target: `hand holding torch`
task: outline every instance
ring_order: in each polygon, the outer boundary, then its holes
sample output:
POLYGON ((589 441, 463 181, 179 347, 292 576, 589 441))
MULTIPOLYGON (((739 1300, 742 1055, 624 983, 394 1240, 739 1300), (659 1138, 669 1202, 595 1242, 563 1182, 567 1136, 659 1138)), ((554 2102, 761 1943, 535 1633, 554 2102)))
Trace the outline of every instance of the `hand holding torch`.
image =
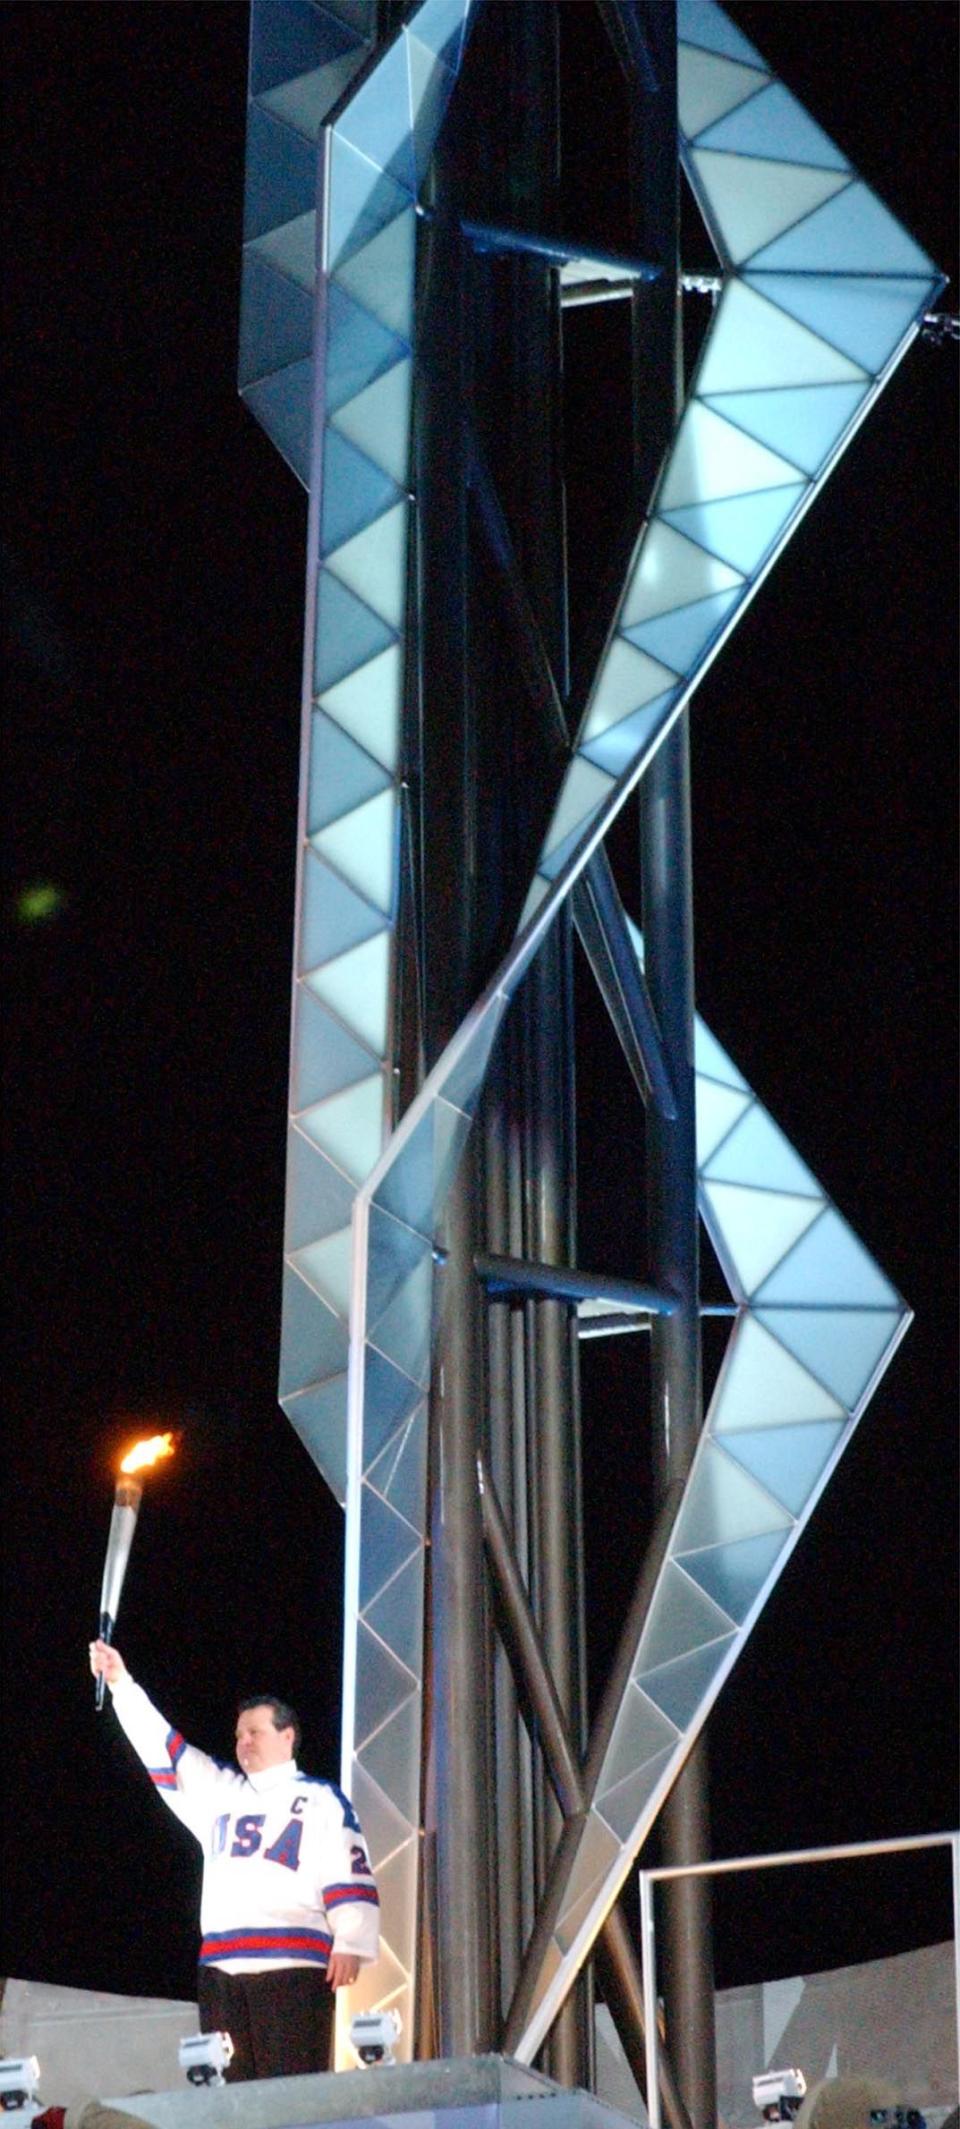
MULTIPOLYGON (((100 1601, 99 1636, 104 1642, 111 1643, 123 1585, 136 1526, 143 1488, 133 1473, 149 1466, 173 1453, 173 1441, 169 1432, 138 1443, 122 1461, 116 1486, 105 1559, 100 1601)), ((96 1679, 96 1709, 101 1711, 105 1698, 105 1678, 101 1672, 96 1679)))

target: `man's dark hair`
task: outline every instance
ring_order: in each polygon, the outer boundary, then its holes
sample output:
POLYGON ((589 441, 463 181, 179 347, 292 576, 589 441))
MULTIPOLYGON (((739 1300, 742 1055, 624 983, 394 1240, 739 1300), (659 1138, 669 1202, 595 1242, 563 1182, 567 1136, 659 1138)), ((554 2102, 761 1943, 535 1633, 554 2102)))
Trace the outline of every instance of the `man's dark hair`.
POLYGON ((293 1729, 293 1749, 295 1757, 299 1750, 301 1742, 301 1727, 299 1719, 294 1709, 279 1697, 269 1694, 260 1694, 245 1698, 238 1705, 237 1715, 265 1705, 271 1712, 274 1726, 278 1731, 288 1727, 293 1729))

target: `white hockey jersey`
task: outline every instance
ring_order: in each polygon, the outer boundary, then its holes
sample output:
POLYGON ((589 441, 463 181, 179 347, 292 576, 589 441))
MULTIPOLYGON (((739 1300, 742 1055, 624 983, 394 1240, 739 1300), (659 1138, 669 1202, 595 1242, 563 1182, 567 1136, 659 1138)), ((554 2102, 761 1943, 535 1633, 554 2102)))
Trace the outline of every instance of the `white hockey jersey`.
POLYGON ((378 1954, 379 1908, 377 1892, 359 1822, 348 1799, 334 1785, 305 1776, 292 1760, 249 1775, 222 1765, 183 1740, 127 1672, 113 1687, 113 1703, 119 1722, 161 1796, 197 1839, 203 1850, 200 1962, 235 1974, 300 1965, 325 1967, 332 1949, 371 1962, 378 1954))

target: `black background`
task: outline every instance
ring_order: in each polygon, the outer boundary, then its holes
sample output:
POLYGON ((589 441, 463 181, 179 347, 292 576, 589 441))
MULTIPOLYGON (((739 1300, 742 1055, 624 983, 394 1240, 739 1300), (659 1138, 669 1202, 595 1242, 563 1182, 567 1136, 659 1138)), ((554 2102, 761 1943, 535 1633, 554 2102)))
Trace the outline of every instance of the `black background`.
MULTIPOLYGON (((7 1075, 6 1861, 4 1973, 165 1996, 192 1992, 194 1847, 148 1794, 109 1715, 95 1720, 85 1650, 95 1619, 117 1448, 155 1422, 183 1430, 177 1462, 150 1482, 124 1598, 119 1641, 157 1700, 198 1743, 228 1753, 237 1692, 286 1692, 304 1711, 306 1765, 337 1773, 342 1519, 275 1402, 305 519, 303 494, 234 395, 248 14, 231 4, 3 8, 6 84, 4 332, 7 1075), (63 886, 62 912, 42 926, 18 921, 16 895, 38 877, 63 886)), ((935 1830, 955 1822, 955 1346, 954 1100, 955 352, 918 344, 907 359, 697 695, 693 712, 698 1006, 918 1316, 710 1721, 717 1855, 935 1830)), ((956 10, 948 5, 786 0, 733 8, 735 19, 937 262, 954 272, 956 10)), ((720 1983, 832 1964, 949 1933, 943 1867, 885 1881, 878 1902, 753 1892, 723 1909, 717 1948, 720 1983)), ((642 1510, 641 1357, 630 1341, 584 1355, 594 1684, 613 1641, 642 1510)), ((640 1169, 621 1116, 633 1099, 585 983, 580 1133, 584 1261, 631 1272, 640 1169)), ((619 450, 602 358, 582 404, 601 470, 619 450)), ((587 58, 583 123, 609 176, 615 150, 587 58)), ((624 894, 629 832, 616 842, 624 894)))

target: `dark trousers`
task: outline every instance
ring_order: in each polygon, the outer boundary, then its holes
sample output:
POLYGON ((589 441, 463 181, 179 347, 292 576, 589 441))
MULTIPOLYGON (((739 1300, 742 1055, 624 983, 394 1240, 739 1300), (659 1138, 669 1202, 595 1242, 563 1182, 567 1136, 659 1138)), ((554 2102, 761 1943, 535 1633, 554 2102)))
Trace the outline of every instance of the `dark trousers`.
POLYGON ((334 1993, 327 1984, 324 1972, 314 1967, 294 1967, 247 1974, 229 1974, 211 1965, 198 1968, 198 2000, 202 2032, 228 2031, 234 2044, 234 2057, 225 2079, 229 2083, 268 2077, 329 2070, 334 2011, 334 1993))

